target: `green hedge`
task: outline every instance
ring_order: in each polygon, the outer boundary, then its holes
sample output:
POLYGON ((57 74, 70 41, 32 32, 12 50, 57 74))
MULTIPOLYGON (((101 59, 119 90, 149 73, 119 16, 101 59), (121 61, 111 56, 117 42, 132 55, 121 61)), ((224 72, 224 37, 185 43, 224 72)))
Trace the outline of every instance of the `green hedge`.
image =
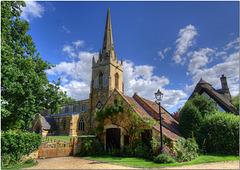
POLYGON ((234 115, 230 113, 223 113, 217 112, 214 114, 210 115, 206 115, 203 121, 203 123, 201 127, 202 136, 202 143, 204 143, 207 152, 212 153, 234 154, 238 154, 239 148, 239 116, 234 115))
POLYGON ((20 133, 12 132, 3 132, 5 133, 1 133, 1 165, 3 166, 16 164, 20 162, 21 161, 23 156, 31 153, 39 148, 41 144, 41 135, 33 133, 24 132, 20 133))

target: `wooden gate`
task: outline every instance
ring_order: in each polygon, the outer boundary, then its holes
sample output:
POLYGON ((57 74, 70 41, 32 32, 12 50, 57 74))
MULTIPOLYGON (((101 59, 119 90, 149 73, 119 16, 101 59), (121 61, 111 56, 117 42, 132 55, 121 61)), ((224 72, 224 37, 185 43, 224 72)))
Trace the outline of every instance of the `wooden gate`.
POLYGON ((50 143, 42 143, 40 147, 39 152, 38 151, 39 158, 44 158, 57 157, 61 157, 68 156, 72 155, 73 151, 73 137, 70 142, 64 143, 60 142, 50 143))

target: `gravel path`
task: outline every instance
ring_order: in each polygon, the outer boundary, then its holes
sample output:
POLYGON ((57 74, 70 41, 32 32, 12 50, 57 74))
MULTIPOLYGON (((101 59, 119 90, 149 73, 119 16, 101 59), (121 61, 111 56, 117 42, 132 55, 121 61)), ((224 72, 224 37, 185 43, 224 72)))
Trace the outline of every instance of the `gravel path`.
MULTIPOLYGON (((126 166, 118 165, 109 163, 105 163, 97 161, 88 160, 77 157, 56 157, 58 158, 38 159, 39 164, 33 167, 27 168, 25 169, 140 169, 138 168, 134 168, 126 166)), ((161 168, 162 169, 239 169, 239 161, 230 161, 228 162, 222 162, 210 163, 202 164, 190 165, 173 167, 169 167, 161 168)), ((150 168, 145 168, 148 169, 150 168)))

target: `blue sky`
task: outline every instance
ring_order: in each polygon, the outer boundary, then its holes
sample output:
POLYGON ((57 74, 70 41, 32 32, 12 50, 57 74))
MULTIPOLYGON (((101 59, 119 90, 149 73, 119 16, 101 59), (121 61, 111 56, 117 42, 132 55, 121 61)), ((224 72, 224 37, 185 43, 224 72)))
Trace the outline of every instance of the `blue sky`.
POLYGON ((107 1, 103 2, 58 1, 27 1, 27 6, 23 10, 22 17, 30 22, 30 31, 28 32, 32 37, 37 49, 41 54, 42 58, 57 66, 47 71, 50 82, 60 77, 62 78, 61 88, 67 91, 68 95, 78 100, 86 99, 89 97, 91 74, 91 61, 93 54, 97 59, 99 50, 102 46, 107 13, 107 9, 110 8, 112 24, 114 45, 119 61, 123 57, 124 65, 124 74, 125 94, 131 96, 136 92, 141 96, 154 101, 154 94, 158 88, 164 93, 163 106, 171 113, 175 111, 184 104, 193 90, 197 82, 202 78, 213 85, 213 87, 217 89, 221 88, 220 77, 223 73, 227 78, 229 87, 232 95, 237 95, 239 91, 239 2, 209 2, 205 1, 201 2, 163 2, 159 1, 149 2, 111 2, 107 1))

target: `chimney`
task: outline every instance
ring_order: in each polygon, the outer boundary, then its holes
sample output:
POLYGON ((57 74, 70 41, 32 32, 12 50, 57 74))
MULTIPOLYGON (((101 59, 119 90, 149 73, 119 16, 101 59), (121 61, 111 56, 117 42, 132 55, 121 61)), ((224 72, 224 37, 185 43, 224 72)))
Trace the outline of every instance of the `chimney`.
POLYGON ((226 92, 229 92, 229 89, 227 84, 227 80, 225 76, 224 77, 224 73, 221 78, 220 77, 222 88, 222 90, 226 92))

